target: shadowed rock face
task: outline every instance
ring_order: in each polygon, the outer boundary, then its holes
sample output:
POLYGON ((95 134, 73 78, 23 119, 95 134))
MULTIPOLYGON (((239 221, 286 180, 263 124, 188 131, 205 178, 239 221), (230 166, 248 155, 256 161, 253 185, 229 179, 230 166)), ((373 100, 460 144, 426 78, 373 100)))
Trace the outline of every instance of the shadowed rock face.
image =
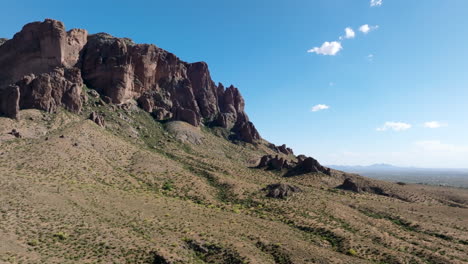
POLYGON ((279 170, 286 169, 288 170, 284 176, 288 177, 293 176, 310 173, 316 173, 320 172, 327 175, 331 175, 331 169, 323 166, 316 160, 310 157, 307 157, 303 155, 296 156, 296 160, 289 160, 282 158, 277 155, 274 157, 270 155, 264 155, 260 160, 259 165, 257 165, 257 168, 265 168, 272 170, 279 170))
POLYGON ((191 63, 183 62, 173 54, 150 44, 136 44, 128 38, 117 38, 105 33, 90 35, 83 29, 74 29, 67 32, 62 22, 48 19, 43 22, 36 22, 28 24, 10 40, 6 41, 0 47, 0 114, 17 119, 20 109, 34 108, 54 112, 60 105, 74 112, 80 112, 82 103, 80 95, 83 82, 95 89, 109 101, 115 104, 123 104, 134 98, 144 110, 153 114, 155 119, 162 120, 170 119, 184 121, 196 126, 207 124, 221 126, 235 133, 237 139, 252 143, 260 139, 260 136, 244 111, 244 101, 237 88, 230 86, 226 90, 222 84, 216 85, 212 80, 206 62, 191 63))

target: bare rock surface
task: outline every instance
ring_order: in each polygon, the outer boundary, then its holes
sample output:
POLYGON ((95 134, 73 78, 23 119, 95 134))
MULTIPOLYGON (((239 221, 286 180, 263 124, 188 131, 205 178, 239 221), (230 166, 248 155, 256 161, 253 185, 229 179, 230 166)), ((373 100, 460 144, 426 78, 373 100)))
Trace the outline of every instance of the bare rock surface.
POLYGON ((196 127, 189 124, 185 122, 177 121, 173 121, 166 124, 166 129, 172 134, 180 141, 198 145, 203 144, 204 137, 199 127, 196 127))

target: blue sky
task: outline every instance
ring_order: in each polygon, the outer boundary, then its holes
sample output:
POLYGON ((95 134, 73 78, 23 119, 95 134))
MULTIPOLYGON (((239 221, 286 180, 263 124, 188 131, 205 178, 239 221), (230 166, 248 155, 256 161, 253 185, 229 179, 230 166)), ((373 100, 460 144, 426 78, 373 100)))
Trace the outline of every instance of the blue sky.
MULTIPOLYGON (((57 1, 27 1, 19 0, 3 5, 0 20, 0 37, 10 37, 26 23, 51 18, 62 20, 68 28, 84 28, 92 33, 107 32, 116 36, 132 38, 136 42, 155 44, 174 53, 182 59, 190 62, 205 61, 209 64, 213 79, 226 85, 232 84, 239 87, 246 100, 248 114, 264 138, 277 144, 285 143, 299 153, 309 154, 325 164, 364 165, 383 162, 406 166, 435 167, 468 167, 468 54, 467 50, 468 32, 468 0, 384 0, 371 7, 371 0, 271 0, 267 1, 253 0, 221 1, 217 0, 127 1, 57 1), (354 33, 354 38, 347 38, 345 30, 348 26, 354 33), (329 107, 315 112, 311 109, 318 104, 329 107), (359 30, 364 25, 368 25, 371 30, 365 34, 359 30)), ((348 37, 353 35, 348 29, 348 37)))

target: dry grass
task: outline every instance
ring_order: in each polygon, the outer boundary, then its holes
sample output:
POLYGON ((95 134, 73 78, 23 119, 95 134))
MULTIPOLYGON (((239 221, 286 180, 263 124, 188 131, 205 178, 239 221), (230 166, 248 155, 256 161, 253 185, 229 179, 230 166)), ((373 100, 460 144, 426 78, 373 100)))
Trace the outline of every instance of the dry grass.
POLYGON ((159 263, 155 259, 172 263, 468 263, 468 190, 413 185, 399 186, 377 181, 372 181, 406 197, 409 201, 371 194, 357 194, 336 189, 344 177, 341 172, 334 172, 332 178, 321 174, 284 178, 281 173, 250 168, 259 157, 272 151, 262 144, 257 146, 240 143, 235 144, 213 134, 209 128, 203 128, 197 132, 203 134, 202 144, 183 142, 164 129, 164 125, 153 121, 148 114, 138 111, 127 111, 96 105, 91 101, 81 116, 63 112, 48 114, 33 110, 23 111, 20 123, 0 117, 0 262, 13 263, 159 263), (300 187, 303 191, 285 200, 266 198, 262 188, 277 182, 286 182, 300 187), (107 128, 101 128, 85 118, 91 110, 105 114, 107 128), (25 137, 17 139, 7 133, 16 128, 25 137))

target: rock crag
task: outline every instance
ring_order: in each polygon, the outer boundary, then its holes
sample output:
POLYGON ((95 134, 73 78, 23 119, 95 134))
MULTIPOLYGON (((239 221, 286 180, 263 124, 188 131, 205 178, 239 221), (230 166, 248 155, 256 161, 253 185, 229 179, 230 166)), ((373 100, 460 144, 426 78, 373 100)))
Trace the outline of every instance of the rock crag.
MULTIPOLYGON (((331 175, 331 169, 323 166, 316 160, 314 158, 301 155, 297 156, 294 160, 288 160, 287 158, 281 157, 278 155, 274 156, 270 155, 264 155, 260 160, 256 168, 264 168, 268 170, 276 170, 280 171, 284 169, 287 169, 286 177, 310 173, 322 173, 327 175, 331 175)), ((293 152, 290 149, 290 153, 288 150, 288 155, 293 152)))
POLYGON ((31 108, 52 112, 56 111, 58 107, 63 107, 73 112, 80 113, 83 104, 81 95, 84 84, 98 92, 107 102, 120 105, 130 100, 136 100, 141 108, 150 113, 158 120, 173 120, 184 121, 196 127, 203 125, 220 126, 232 132, 236 139, 250 143, 254 143, 260 139, 260 135, 244 110, 245 103, 238 89, 233 86, 226 88, 221 84, 216 85, 211 78, 207 63, 202 62, 186 63, 173 54, 150 44, 137 44, 127 38, 117 38, 105 33, 88 35, 88 31, 81 29, 73 29, 67 32, 62 22, 46 18, 45 22, 36 22, 28 24, 10 40, 2 39, 0 47, 0 114, 12 118, 18 118, 19 110, 31 108))

